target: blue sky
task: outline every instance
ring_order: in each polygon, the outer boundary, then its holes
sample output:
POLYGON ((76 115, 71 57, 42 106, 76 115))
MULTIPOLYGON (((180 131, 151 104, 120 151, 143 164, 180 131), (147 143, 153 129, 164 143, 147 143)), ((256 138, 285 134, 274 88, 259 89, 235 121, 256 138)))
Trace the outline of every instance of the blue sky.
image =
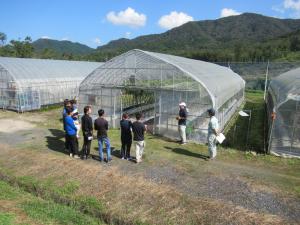
POLYGON ((89 46, 94 47, 105 44, 109 41, 125 37, 132 38, 142 35, 157 33, 161 33, 169 29, 180 25, 185 22, 192 20, 199 21, 197 20, 215 19, 225 16, 248 12, 252 12, 282 18, 300 18, 300 0, 148 0, 50 0, 5 0, 1 2, 0 25, 0 31, 7 34, 8 40, 22 38, 26 36, 31 36, 33 40, 43 37, 60 40, 64 39, 85 44, 89 46))

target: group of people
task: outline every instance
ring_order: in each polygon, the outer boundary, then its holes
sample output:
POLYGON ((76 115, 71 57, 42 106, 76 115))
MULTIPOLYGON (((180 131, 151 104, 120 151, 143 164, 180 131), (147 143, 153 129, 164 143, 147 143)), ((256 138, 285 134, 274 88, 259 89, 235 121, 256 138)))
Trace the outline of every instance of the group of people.
MULTIPOLYGON (((83 144, 81 158, 79 155, 79 147, 78 143, 80 126, 77 125, 78 119, 78 112, 76 102, 67 100, 64 101, 63 119, 65 134, 65 148, 69 150, 71 157, 84 159, 88 159, 90 156, 91 143, 93 139, 93 130, 97 131, 97 135, 99 155, 100 162, 105 161, 108 163, 112 160, 111 153, 111 147, 110 140, 108 136, 108 122, 105 118, 105 112, 102 108, 98 110, 98 118, 93 122, 91 116, 92 111, 91 106, 84 106, 84 114, 81 118, 81 128, 83 136, 83 144), (104 144, 106 148, 107 157, 105 159, 103 154, 104 144)), ((121 136, 121 155, 122 159, 132 160, 130 152, 132 141, 134 141, 136 153, 136 163, 141 163, 145 145, 145 139, 144 137, 147 127, 141 120, 143 116, 139 113, 136 114, 136 119, 133 123, 129 118, 129 114, 124 113, 120 122, 121 136)))
MULTIPOLYGON (((207 110, 208 115, 210 119, 208 125, 208 133, 207 140, 208 144, 209 158, 207 159, 214 160, 217 154, 217 137, 219 134, 219 125, 218 120, 215 115, 215 111, 212 107, 211 109, 207 110)), ((179 113, 176 119, 178 120, 178 130, 180 137, 180 142, 183 146, 187 143, 186 132, 186 124, 188 113, 187 107, 185 102, 181 102, 179 105, 179 113)))
MULTIPOLYGON (((93 130, 97 131, 97 136, 99 155, 99 160, 109 162, 112 160, 111 153, 111 147, 110 140, 108 136, 108 122, 105 118, 105 112, 102 108, 98 110, 98 118, 93 122, 91 116, 92 111, 91 106, 84 106, 84 114, 81 118, 81 125, 79 122, 77 105, 75 100, 65 100, 63 112, 63 121, 65 133, 65 148, 69 150, 71 157, 84 159, 88 159, 90 156, 91 143, 93 139, 93 130), (81 157, 79 155, 79 146, 78 142, 80 130, 80 126, 83 136, 83 143, 81 157), (106 148, 107 156, 105 159, 103 154, 104 144, 106 148)), ((124 113, 120 122, 121 138, 121 159, 133 160, 132 159, 130 152, 133 140, 134 141, 136 154, 136 163, 142 162, 142 158, 145 146, 145 137, 144 137, 147 127, 141 120, 143 115, 139 113, 136 114, 136 119, 133 123, 129 118, 129 114, 124 113)), ((209 109, 208 112, 210 119, 208 126, 208 141, 209 159, 215 159, 217 153, 216 148, 217 141, 216 138, 219 133, 219 127, 217 118, 215 116, 215 109, 209 109)), ((179 112, 177 117, 178 123, 178 129, 182 145, 187 144, 186 131, 186 125, 188 114, 187 106, 183 101, 179 105, 179 112)))

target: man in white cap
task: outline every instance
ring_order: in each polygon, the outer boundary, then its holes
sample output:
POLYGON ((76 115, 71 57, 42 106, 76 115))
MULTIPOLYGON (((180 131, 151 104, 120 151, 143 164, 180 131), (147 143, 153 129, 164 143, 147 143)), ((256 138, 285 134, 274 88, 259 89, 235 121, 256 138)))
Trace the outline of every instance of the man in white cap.
POLYGON ((212 107, 211 109, 207 110, 210 120, 208 126, 208 139, 207 137, 208 143, 209 159, 211 160, 215 159, 215 158, 217 154, 217 148, 216 144, 217 142, 216 138, 219 133, 219 125, 218 120, 215 116, 215 111, 212 107))
POLYGON ((177 117, 178 123, 178 128, 181 140, 181 144, 183 145, 187 143, 186 136, 186 126, 187 114, 186 103, 182 102, 179 105, 179 116, 177 117))

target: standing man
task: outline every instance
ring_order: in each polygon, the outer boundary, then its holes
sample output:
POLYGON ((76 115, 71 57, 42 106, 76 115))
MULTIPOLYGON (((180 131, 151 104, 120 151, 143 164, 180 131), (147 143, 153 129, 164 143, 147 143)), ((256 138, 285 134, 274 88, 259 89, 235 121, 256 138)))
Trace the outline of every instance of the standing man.
POLYGON ((136 120, 132 125, 132 129, 134 136, 133 140, 134 138, 136 153, 136 162, 138 163, 142 162, 142 158, 143 152, 145 147, 144 134, 146 130, 146 127, 141 121, 142 114, 138 113, 136 115, 136 120))
POLYGON ((178 129, 180 136, 181 140, 180 141, 182 145, 185 145, 187 143, 186 136, 186 126, 187 114, 186 103, 182 102, 179 105, 179 116, 177 117, 178 123, 178 129))
POLYGON ((79 158, 78 153, 78 146, 76 142, 77 138, 76 136, 77 130, 77 129, 72 118, 72 109, 70 108, 66 108, 66 111, 67 115, 64 119, 65 129, 66 133, 66 137, 70 150, 70 157, 73 157, 77 159, 79 158))
POLYGON ((121 155, 122 159, 124 159, 131 160, 130 151, 132 143, 132 133, 131 131, 132 127, 132 123, 129 119, 129 117, 127 113, 124 113, 122 116, 122 120, 120 121, 121 135, 121 141, 122 145, 121 150, 121 155))
POLYGON ((91 144, 93 136, 93 129, 92 118, 90 117, 91 111, 91 107, 89 106, 85 106, 84 109, 84 116, 82 116, 81 121, 81 125, 83 134, 84 142, 82 148, 83 153, 82 154, 82 159, 86 159, 89 157, 90 153, 91 144))
POLYGON ((97 130, 97 134, 98 142, 99 153, 100 161, 104 160, 103 155, 103 142, 104 142, 106 147, 107 153, 107 160, 106 158, 107 163, 111 161, 111 156, 110 141, 108 137, 107 130, 108 132, 108 123, 104 118, 104 113, 105 113, 103 109, 99 109, 98 112, 99 117, 95 120, 94 125, 94 129, 97 130))
POLYGON ((215 110, 211 108, 207 111, 210 118, 210 120, 208 126, 208 148, 210 159, 211 160, 215 159, 217 152, 216 142, 217 142, 216 138, 219 133, 219 127, 218 120, 215 116, 215 110))

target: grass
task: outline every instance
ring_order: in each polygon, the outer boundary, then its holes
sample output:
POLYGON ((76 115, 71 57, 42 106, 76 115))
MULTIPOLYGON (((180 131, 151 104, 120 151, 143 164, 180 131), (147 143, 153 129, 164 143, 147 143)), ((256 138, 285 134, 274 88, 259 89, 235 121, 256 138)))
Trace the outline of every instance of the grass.
POLYGON ((66 225, 70 224, 79 225, 87 225, 85 224, 94 225, 104 224, 98 220, 87 215, 81 213, 67 206, 57 204, 53 202, 36 199, 36 200, 26 202, 22 203, 22 207, 28 216, 45 224, 53 224, 53 221, 58 224, 66 225))
MULTIPOLYGON (((265 133, 264 129, 265 125, 265 104, 263 98, 263 91, 248 90, 245 92, 246 96, 246 101, 244 105, 242 110, 251 110, 251 116, 250 127, 249 124, 249 117, 244 117, 238 116, 235 124, 233 124, 227 133, 227 145, 231 148, 242 150, 247 150, 256 151, 262 153, 265 151, 265 133), (249 125, 248 144, 247 139, 248 127, 249 125)), ((248 113, 249 115, 249 111, 245 111, 248 113)))
MULTIPOLYGON (((16 186, 12 186, 8 183, 0 180, 0 187, 1 191, 0 196, 0 224, 7 225, 13 224, 11 225, 19 224, 23 225, 28 224, 51 224, 63 225, 67 224, 82 225, 88 224, 95 225, 99 225, 106 224, 100 220, 100 219, 84 213, 72 206, 53 202, 48 196, 47 200, 36 196, 37 193, 32 190, 30 192, 24 192, 25 189, 28 191, 28 187, 31 181, 33 186, 37 185, 34 178, 25 177, 27 189, 23 186, 21 186, 25 184, 20 181, 25 179, 19 179, 20 183, 16 186), (16 213, 6 212, 2 209, 6 209, 5 205, 9 205, 8 210, 12 210, 16 213), (20 218, 24 218, 25 222, 21 220, 20 218)), ((94 201, 93 205, 95 208, 96 204, 94 201)))
POLYGON ((0 211, 0 225, 14 225, 15 223, 15 216, 13 214, 9 213, 1 213, 0 211))

